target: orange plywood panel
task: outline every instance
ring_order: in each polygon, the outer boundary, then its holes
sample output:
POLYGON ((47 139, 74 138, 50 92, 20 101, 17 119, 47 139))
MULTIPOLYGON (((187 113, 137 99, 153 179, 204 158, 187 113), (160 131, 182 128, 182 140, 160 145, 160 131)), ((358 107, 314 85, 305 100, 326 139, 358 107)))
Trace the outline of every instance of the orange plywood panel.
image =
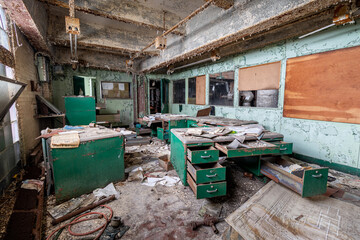
POLYGON ((359 72, 360 66, 360 47, 349 48, 333 51, 288 59, 287 63, 285 89, 284 108, 283 117, 319 120, 339 122, 352 123, 360 123, 360 76, 359 72))
POLYGON ((281 66, 281 62, 275 62, 273 63, 265 64, 244 68, 239 69, 239 73, 238 90, 241 91, 264 90, 269 89, 279 89, 280 74, 281 66))
POLYGON ((207 76, 204 75, 196 77, 196 104, 199 105, 205 105, 206 103, 206 77, 207 76))

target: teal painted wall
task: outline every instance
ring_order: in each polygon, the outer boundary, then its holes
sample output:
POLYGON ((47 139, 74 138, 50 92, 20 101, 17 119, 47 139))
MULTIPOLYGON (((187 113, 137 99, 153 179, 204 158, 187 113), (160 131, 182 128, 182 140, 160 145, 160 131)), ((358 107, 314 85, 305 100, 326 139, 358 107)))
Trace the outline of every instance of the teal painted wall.
MULTIPOLYGON (((293 39, 285 41, 259 49, 250 51, 215 63, 192 68, 188 70, 167 76, 170 80, 185 79, 192 77, 206 74, 207 78, 207 104, 208 102, 209 74, 234 70, 235 72, 235 89, 237 89, 238 69, 241 68, 278 61, 282 62, 279 96, 279 104, 278 108, 262 108, 238 107, 239 98, 237 90, 234 94, 234 107, 216 106, 216 115, 231 118, 250 120, 255 120, 264 125, 267 129, 284 134, 286 141, 294 142, 294 152, 335 163, 357 168, 359 168, 360 154, 360 125, 343 123, 287 118, 283 117, 284 88, 285 84, 286 66, 286 60, 289 58, 333 50, 356 46, 360 46, 360 20, 356 24, 344 26, 335 27, 303 39, 293 39)), ((183 104, 181 113, 179 110, 179 104, 170 104, 170 112, 178 114, 186 114, 195 116, 197 110, 206 107, 197 105, 183 104)), ((172 101, 172 84, 170 84, 170 101, 172 101)))
MULTIPOLYGON (((53 101, 54 105, 58 107, 61 111, 65 111, 64 102, 63 96, 73 95, 73 76, 91 77, 96 79, 96 94, 98 98, 98 101, 103 102, 104 100, 101 95, 100 91, 101 85, 101 81, 132 82, 132 76, 126 73, 85 68, 80 68, 79 70, 73 71, 70 66, 64 66, 64 75, 54 75, 54 79, 52 83, 53 97, 53 101)), ((116 113, 119 109, 121 118, 122 123, 128 125, 133 123, 133 99, 106 99, 106 109, 99 110, 101 114, 105 114, 116 113)), ((131 96, 134 94, 131 91, 131 96)), ((132 83, 131 84, 131 89, 132 91, 132 83)))

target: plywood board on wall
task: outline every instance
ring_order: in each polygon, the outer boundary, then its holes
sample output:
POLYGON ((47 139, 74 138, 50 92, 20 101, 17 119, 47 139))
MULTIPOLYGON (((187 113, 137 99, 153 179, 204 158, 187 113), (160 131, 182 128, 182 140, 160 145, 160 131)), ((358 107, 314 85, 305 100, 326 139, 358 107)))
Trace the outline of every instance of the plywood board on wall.
POLYGON ((205 105, 206 103, 206 77, 207 76, 204 75, 196 77, 196 104, 199 105, 205 105))
POLYGON ((339 50, 316 54, 289 59, 287 63, 284 105, 284 117, 329 121, 351 123, 360 123, 360 76, 359 71, 360 67, 360 47, 353 47, 339 50))
POLYGON ((275 62, 273 63, 264 64, 245 68, 239 69, 239 73, 238 90, 241 91, 268 90, 266 89, 278 89, 279 87, 280 78, 281 62, 275 62))

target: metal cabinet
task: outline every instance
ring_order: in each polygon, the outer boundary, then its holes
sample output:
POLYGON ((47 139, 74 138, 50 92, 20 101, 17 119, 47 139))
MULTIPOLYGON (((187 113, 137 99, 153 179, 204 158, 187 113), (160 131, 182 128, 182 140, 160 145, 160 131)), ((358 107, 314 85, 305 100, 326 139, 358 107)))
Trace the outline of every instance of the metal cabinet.
POLYGON ((84 97, 70 96, 68 97, 64 97, 65 102, 66 118, 66 123, 69 125, 87 125, 92 122, 96 122, 96 117, 95 98, 93 97, 84 97))
POLYGON ((114 182, 124 180, 125 176, 124 171, 124 137, 121 136, 85 141, 80 143, 79 147, 75 148, 52 148, 51 150, 49 143, 47 145, 49 156, 48 156, 52 169, 54 180, 56 201, 62 201, 88 193, 99 187, 104 187, 111 182, 114 182))

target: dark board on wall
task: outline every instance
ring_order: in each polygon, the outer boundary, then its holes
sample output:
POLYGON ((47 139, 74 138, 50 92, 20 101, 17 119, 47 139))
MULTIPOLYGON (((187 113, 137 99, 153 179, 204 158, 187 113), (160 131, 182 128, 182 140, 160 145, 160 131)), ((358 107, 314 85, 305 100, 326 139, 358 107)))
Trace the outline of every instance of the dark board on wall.
POLYGON ((360 123, 360 50, 360 46, 344 49, 316 54, 288 59, 287 63, 285 89, 284 106, 284 117, 329 121, 351 123, 360 123))

